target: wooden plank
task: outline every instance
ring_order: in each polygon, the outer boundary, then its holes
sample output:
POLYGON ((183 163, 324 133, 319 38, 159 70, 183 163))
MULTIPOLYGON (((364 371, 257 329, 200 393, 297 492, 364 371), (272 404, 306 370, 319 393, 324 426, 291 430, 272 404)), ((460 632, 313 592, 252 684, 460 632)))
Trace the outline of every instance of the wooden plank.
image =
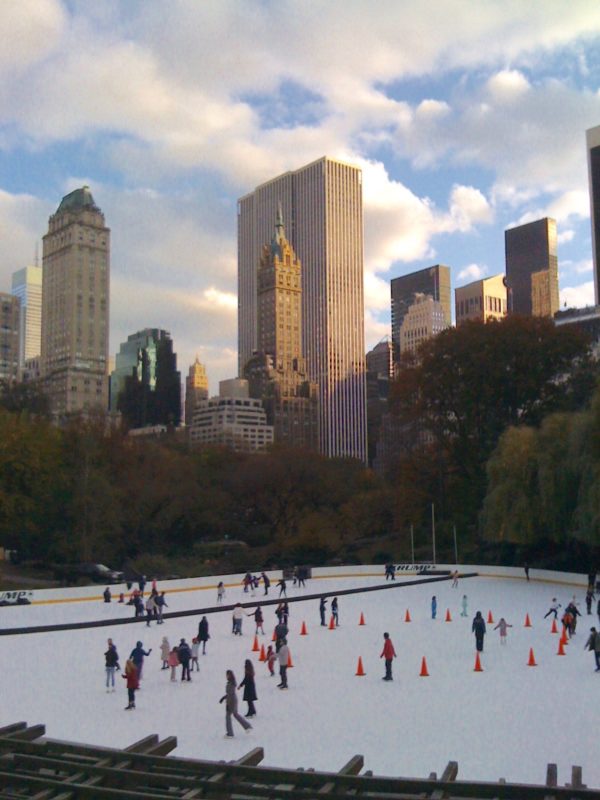
POLYGON ((0 728, 0 737, 8 737, 13 733, 20 730, 27 728, 27 722, 17 722, 1 727, 0 728))
POLYGON ((137 741, 123 749, 123 752, 128 753, 139 753, 148 754, 151 749, 158 744, 159 739, 157 734, 151 734, 137 741))
POLYGON ((264 749, 261 747, 254 748, 239 759, 232 763, 239 766, 256 766, 263 760, 264 756, 264 749))
POLYGON ((157 756, 165 756, 177 747, 177 736, 170 736, 159 742, 154 746, 150 747, 144 751, 146 755, 157 756))
POLYGON ((356 754, 340 769, 338 774, 343 775, 358 775, 363 767, 364 765, 364 756, 356 754))
POLYGON ((45 734, 46 730, 45 725, 39 724, 40 725, 28 726, 21 730, 13 732, 9 738, 13 740, 17 740, 32 741, 39 738, 45 734))

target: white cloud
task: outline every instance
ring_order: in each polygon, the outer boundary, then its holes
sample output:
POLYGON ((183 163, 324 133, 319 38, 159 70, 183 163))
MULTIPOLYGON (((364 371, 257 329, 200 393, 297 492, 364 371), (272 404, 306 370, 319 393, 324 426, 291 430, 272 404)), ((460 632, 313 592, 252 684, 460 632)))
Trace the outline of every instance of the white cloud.
POLYGON ((457 276, 458 281, 467 281, 469 282, 481 279, 488 274, 488 267, 485 265, 480 266, 480 265, 473 263, 460 270, 457 276))
POLYGON ((595 301, 594 296, 594 284, 592 280, 578 286, 572 287, 565 287, 560 290, 560 299, 561 307, 565 306, 569 308, 579 308, 594 305, 595 301))
POLYGON ((486 84, 486 90, 494 102, 502 104, 506 104, 527 93, 531 88, 530 83, 522 73, 516 70, 502 70, 489 78, 486 84))
POLYGON ((14 79, 15 75, 48 57, 58 46, 67 23, 66 15, 59 0, 8 0, 0 3, 0 40, 3 44, 0 48, 0 76, 3 80, 14 79))
POLYGON ((49 214, 55 210, 39 199, 27 194, 14 195, 0 189, 0 291, 10 291, 12 272, 34 262, 37 243, 41 264, 41 233, 45 231, 49 214))
POLYGON ((570 242, 574 239, 575 235, 575 231, 572 229, 567 229, 561 231, 557 233, 557 240, 558 244, 564 244, 570 242))
POLYGON ((464 232, 469 231, 478 223, 488 224, 493 221, 493 211, 483 193, 474 187, 454 185, 451 192, 449 214, 448 229, 464 232))

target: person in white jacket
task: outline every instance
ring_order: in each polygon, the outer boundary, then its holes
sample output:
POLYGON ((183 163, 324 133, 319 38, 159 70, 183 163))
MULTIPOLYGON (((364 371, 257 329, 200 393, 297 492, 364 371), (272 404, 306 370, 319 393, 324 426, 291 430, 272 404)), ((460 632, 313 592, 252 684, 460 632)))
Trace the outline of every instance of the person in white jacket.
POLYGON ((286 639, 283 639, 278 654, 280 677, 280 684, 278 684, 278 688, 283 689, 288 689, 287 678, 287 672, 290 653, 286 639))

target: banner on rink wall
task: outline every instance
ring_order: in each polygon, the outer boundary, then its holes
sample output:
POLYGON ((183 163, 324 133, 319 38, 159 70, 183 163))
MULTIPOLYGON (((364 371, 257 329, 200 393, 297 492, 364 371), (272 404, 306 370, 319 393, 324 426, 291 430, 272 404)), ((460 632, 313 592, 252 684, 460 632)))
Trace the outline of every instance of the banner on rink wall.
POLYGON ((0 607, 23 605, 30 605, 33 598, 33 592, 29 590, 23 590, 19 591, 4 591, 0 592, 0 607))

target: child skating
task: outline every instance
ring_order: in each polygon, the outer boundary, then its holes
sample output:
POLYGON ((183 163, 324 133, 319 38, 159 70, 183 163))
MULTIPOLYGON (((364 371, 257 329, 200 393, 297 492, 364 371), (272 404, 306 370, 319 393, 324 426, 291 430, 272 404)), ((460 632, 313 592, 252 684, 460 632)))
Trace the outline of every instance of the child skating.
POLYGON ((507 639, 507 629, 514 626, 506 622, 504 618, 501 618, 498 623, 493 630, 499 629, 500 641, 500 645, 506 645, 507 639))

